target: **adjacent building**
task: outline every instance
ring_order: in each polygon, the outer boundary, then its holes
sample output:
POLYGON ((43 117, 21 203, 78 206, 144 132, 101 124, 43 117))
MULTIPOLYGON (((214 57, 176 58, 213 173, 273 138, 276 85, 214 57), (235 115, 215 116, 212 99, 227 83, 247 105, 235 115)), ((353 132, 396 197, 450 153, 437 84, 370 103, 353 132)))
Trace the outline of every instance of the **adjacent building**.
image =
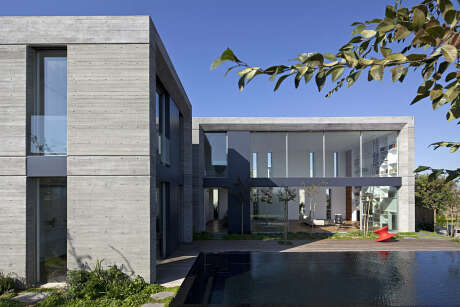
POLYGON ((94 17, 0 17, 0 228, 0 272, 13 272, 32 283, 64 280, 66 269, 76 269, 103 259, 105 264, 119 264, 128 272, 142 275, 148 281, 154 282, 156 258, 168 255, 182 241, 192 241, 191 105, 151 19, 147 16, 94 17))
POLYGON ((414 122, 413 117, 337 117, 315 118, 210 118, 193 118, 194 220, 195 231, 213 231, 235 233, 246 232, 278 232, 283 230, 284 204, 276 195, 286 187, 294 190, 296 197, 288 204, 288 217, 291 224, 297 221, 300 228, 305 222, 321 224, 335 220, 336 215, 362 228, 362 215, 370 216, 371 227, 381 227, 387 225, 391 231, 414 231, 414 122), (273 197, 270 202, 264 201, 264 191, 268 189, 273 197), (249 190, 247 196, 241 197, 241 189, 249 190))

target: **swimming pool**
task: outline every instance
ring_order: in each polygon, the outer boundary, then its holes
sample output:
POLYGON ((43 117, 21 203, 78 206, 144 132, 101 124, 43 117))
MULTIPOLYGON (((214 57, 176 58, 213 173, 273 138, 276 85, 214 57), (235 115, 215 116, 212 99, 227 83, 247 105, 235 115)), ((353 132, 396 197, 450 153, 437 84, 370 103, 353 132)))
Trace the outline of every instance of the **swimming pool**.
POLYGON ((389 305, 460 305, 460 251, 430 251, 402 252, 333 252, 297 253, 251 252, 200 253, 183 283, 172 305, 195 304, 305 304, 316 306, 334 306, 339 305, 362 306, 389 305))

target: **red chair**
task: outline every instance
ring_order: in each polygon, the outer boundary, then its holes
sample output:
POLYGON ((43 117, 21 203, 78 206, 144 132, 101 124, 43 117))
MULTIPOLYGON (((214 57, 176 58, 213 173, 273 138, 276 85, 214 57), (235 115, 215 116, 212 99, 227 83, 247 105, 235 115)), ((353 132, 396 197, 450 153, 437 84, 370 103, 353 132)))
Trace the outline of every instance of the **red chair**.
POLYGON ((395 233, 388 233, 388 225, 375 230, 374 229, 374 233, 378 235, 380 237, 375 241, 380 242, 386 242, 390 241, 391 238, 397 234, 395 233))

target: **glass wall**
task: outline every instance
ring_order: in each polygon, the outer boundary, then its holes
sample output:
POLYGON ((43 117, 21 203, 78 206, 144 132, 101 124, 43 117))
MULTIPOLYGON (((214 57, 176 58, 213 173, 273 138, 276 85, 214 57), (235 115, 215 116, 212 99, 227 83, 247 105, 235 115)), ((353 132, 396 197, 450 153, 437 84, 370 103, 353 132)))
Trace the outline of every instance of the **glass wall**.
POLYGON ((251 169, 256 169, 255 173, 253 170, 252 174, 256 173, 259 178, 276 177, 286 177, 286 137, 287 137, 286 133, 280 132, 270 132, 266 133, 262 132, 253 132, 251 135, 251 147, 252 157, 256 152, 257 166, 253 165, 255 161, 251 161, 251 169))
POLYGON ((394 131, 362 131, 362 177, 375 177, 398 176, 398 161, 397 138, 397 133, 394 131))
POLYGON ((349 132, 325 132, 325 168, 326 172, 325 177, 360 177, 360 132, 347 131, 349 132))
POLYGON ((398 230, 398 222, 397 218, 398 214, 398 204, 397 189, 396 187, 382 186, 370 186, 368 187, 363 187, 361 191, 361 202, 360 207, 361 215, 367 214, 367 205, 369 204, 369 214, 370 226, 375 229, 388 225, 389 231, 394 231, 398 230))
POLYGON ((67 64, 66 50, 38 50, 37 55, 36 78, 34 83, 35 97, 31 110, 29 122, 30 126, 29 139, 29 154, 34 155, 65 155, 67 147, 67 64))
POLYGON ((323 132, 288 132, 288 177, 323 177, 323 132))
POLYGON ((36 229, 37 264, 37 273, 39 282, 63 282, 66 280, 67 258, 67 208, 66 177, 57 177, 55 178, 38 178, 30 179, 31 193, 34 204, 37 228, 36 229))
POLYGON ((204 134, 204 144, 205 166, 205 176, 212 177, 217 177, 226 176, 227 164, 227 136, 225 132, 212 132, 204 134))
POLYGON ((251 188, 251 232, 282 232, 284 228, 284 203, 280 202, 277 195, 281 188, 270 188, 270 190, 273 196, 270 202, 263 197, 262 191, 269 188, 251 188))

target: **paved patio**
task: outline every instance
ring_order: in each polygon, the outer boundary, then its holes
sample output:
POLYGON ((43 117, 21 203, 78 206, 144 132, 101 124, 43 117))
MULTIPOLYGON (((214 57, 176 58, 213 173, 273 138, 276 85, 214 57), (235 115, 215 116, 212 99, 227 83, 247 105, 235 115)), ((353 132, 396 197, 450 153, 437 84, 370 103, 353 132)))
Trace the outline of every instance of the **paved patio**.
POLYGON ((159 261, 157 266, 158 282, 167 287, 177 286, 181 284, 199 252, 249 251, 284 252, 327 252, 350 251, 422 251, 451 250, 460 251, 460 244, 453 242, 449 239, 439 238, 426 238, 412 239, 408 238, 393 242, 379 243, 372 240, 341 240, 325 239, 313 241, 298 241, 294 240, 292 245, 281 245, 276 241, 246 240, 212 240, 196 241, 190 244, 182 244, 169 258, 159 261))

